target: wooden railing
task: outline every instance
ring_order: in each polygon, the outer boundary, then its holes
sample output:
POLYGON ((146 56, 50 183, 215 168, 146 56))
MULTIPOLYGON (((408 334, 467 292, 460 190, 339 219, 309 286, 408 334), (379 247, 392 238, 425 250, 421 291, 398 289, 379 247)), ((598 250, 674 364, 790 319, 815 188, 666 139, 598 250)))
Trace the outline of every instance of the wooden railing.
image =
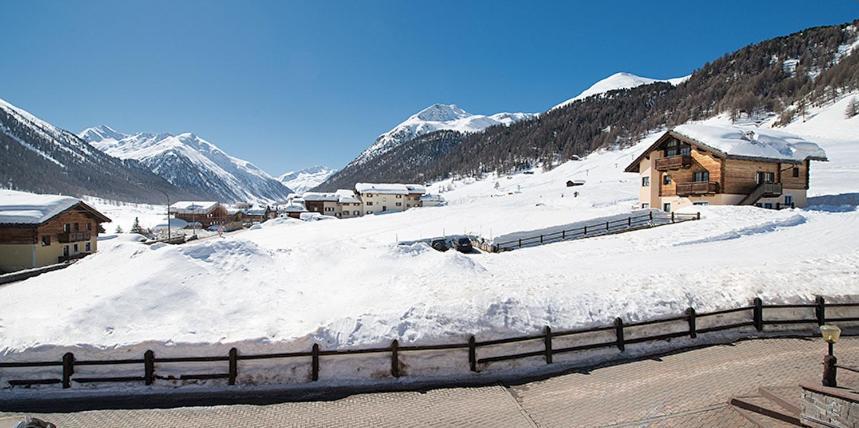
POLYGON ((69 243, 74 242, 87 241, 91 239, 91 231, 79 231, 77 232, 63 232, 58 235, 58 241, 61 243, 69 243))
POLYGON ((615 348, 622 354, 627 345, 684 338, 694 340, 701 335, 739 329, 749 337, 757 337, 768 326, 859 322, 859 316, 827 316, 827 308, 859 307, 857 302, 826 303, 824 297, 817 297, 814 303, 794 304, 763 304, 761 298, 754 298, 752 305, 698 314, 691 306, 678 316, 628 323, 618 316, 612 324, 589 328, 556 331, 547 325, 541 332, 523 336, 480 341, 472 334, 465 342, 447 344, 399 346, 399 340, 393 340, 388 347, 334 350, 322 350, 318 344, 313 344, 309 351, 275 353, 243 354, 235 347, 230 349, 226 355, 175 357, 157 357, 152 350, 146 350, 140 358, 89 360, 77 360, 72 352, 65 353, 59 361, 0 361, 0 370, 14 370, 24 368, 61 368, 60 378, 20 379, 8 380, 9 387, 56 384, 69 389, 73 384, 135 382, 151 385, 160 380, 171 381, 225 379, 229 385, 236 385, 241 361, 280 359, 309 359, 310 371, 309 382, 318 381, 324 357, 372 354, 388 354, 390 359, 390 376, 398 379, 403 373, 399 354, 421 351, 462 352, 463 364, 467 363, 470 371, 475 372, 491 363, 533 357, 542 357, 547 364, 552 364, 554 355, 615 348), (171 376, 159 376, 157 370, 158 366, 180 363, 204 363, 209 362, 227 363, 212 373, 171 376), (82 366, 113 366, 118 365, 140 365, 140 375, 132 376, 74 377, 76 368, 82 366), (520 347, 522 342, 542 343, 542 349, 526 352, 479 357, 480 348, 516 343, 520 347), (796 318, 765 318, 766 311, 777 309, 808 309, 808 317, 796 318), (642 335, 637 327, 664 325, 669 333, 642 335), (578 337, 581 342, 564 347, 555 347, 554 340, 560 337, 578 337), (611 334, 611 340, 595 338, 591 333, 611 334), (732 319, 727 314, 744 314, 748 318, 732 319), (706 328, 698 328, 699 319, 707 319, 706 328), (678 323, 684 327, 678 330, 678 323))
POLYGON ((683 196, 703 194, 711 194, 719 192, 719 182, 705 182, 700 182, 676 183, 676 194, 679 196, 683 196))
POLYGON ((678 156, 673 156, 656 159, 655 166, 656 170, 661 171, 675 170, 683 168, 689 168, 692 164, 692 159, 690 155, 676 155, 678 156))

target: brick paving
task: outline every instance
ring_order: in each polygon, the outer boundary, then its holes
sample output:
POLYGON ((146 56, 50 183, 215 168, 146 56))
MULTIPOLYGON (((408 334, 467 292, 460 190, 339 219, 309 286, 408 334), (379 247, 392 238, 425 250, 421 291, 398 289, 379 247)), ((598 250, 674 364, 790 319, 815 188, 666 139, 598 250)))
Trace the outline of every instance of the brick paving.
MULTIPOLYGON (((402 392, 361 394, 334 401, 320 401, 257 406, 243 405, 152 410, 111 410, 58 414, 34 415, 64 427, 237 427, 241 426, 314 427, 362 426, 383 427, 436 426, 513 427, 647 426, 652 427, 672 427, 719 426, 744 427, 753 425, 727 403, 734 396, 755 394, 760 386, 795 385, 802 381, 818 382, 822 372, 821 361, 825 349, 820 340, 784 339, 764 339, 704 348, 661 357, 593 369, 586 373, 571 373, 521 385, 439 389, 426 392, 402 392)), ((836 347, 840 364, 859 367, 859 338, 844 338, 836 347)), ((859 384, 859 375, 841 370, 839 382, 859 384)))

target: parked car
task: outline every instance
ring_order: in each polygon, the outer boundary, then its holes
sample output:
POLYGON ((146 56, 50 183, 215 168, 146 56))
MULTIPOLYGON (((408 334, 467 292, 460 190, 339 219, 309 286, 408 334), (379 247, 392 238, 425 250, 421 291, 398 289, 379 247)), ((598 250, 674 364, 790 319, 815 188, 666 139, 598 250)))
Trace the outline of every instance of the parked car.
POLYGON ((445 252, 449 249, 448 245, 445 239, 436 239, 431 242, 431 247, 436 250, 441 252, 445 252))
POLYGON ((462 253, 469 253, 473 251, 473 247, 470 239, 465 237, 461 237, 456 240, 454 244, 456 250, 462 253))

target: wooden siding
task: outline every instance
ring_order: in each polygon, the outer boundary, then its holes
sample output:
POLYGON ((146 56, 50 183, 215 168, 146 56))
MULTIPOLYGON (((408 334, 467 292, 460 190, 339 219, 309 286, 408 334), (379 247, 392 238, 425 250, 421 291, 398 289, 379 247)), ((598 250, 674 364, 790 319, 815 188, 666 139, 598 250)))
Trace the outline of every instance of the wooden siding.
MULTIPOLYGON (((779 182, 780 165, 787 165, 774 162, 757 161, 736 159, 727 159, 725 169, 725 179, 723 189, 723 193, 736 194, 750 194, 758 185, 756 178, 758 172, 770 172, 774 174, 776 182, 779 182)), ((800 170, 800 177, 795 179, 791 177, 791 184, 796 183, 798 179, 801 187, 784 186, 790 188, 803 188, 802 183, 806 180, 803 176, 803 172, 807 173, 807 167, 800 170)), ((781 177, 783 180, 787 174, 792 176, 792 172, 789 168, 781 177)))
POLYGON ((659 176, 660 196, 676 196, 676 183, 689 183, 694 181, 694 172, 704 171, 708 171, 710 182, 722 183, 723 169, 723 160, 712 155, 712 154, 693 148, 691 155, 694 164, 690 167, 664 173, 659 176), (663 184, 665 174, 671 177, 671 183, 667 185, 663 184))
POLYGON ((21 226, 0 226, 0 243, 5 244, 35 244, 38 240, 37 227, 21 226))
POLYGON ((780 164, 781 180, 785 189, 808 189, 807 185, 808 183, 808 160, 800 164, 786 163, 780 164), (799 176, 794 178, 793 174, 793 168, 799 168, 799 176))

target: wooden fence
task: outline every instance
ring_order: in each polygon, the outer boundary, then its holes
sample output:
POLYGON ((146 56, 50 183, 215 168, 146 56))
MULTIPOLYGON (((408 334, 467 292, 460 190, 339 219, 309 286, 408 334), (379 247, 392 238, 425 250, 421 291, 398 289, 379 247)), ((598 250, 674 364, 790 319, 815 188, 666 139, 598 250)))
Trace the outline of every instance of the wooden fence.
POLYGON ((648 214, 632 215, 625 218, 590 224, 574 228, 496 243, 490 243, 488 250, 495 252, 499 252, 563 241, 604 235, 642 228, 671 224, 693 220, 700 220, 700 213, 677 213, 673 212, 667 218, 654 217, 652 210, 648 214))
POLYGON ((859 322, 859 316, 826 317, 827 308, 859 307, 859 302, 845 303, 825 303, 824 297, 818 297, 814 303, 800 304, 763 304, 760 298, 754 298, 753 305, 705 313, 697 313, 694 308, 688 308, 684 313, 674 317, 627 323, 617 317, 612 325, 580 329, 555 331, 547 326, 539 333, 523 336, 481 341, 472 335, 463 343, 431 345, 401 345, 394 339, 389 347, 360 349, 322 350, 317 343, 307 352, 242 354, 234 347, 225 355, 177 357, 158 357, 149 349, 139 359, 77 360, 72 352, 64 354, 60 361, 0 362, 0 369, 61 367, 61 378, 37 379, 14 379, 8 381, 9 387, 56 384, 68 389, 74 384, 121 382, 139 382, 150 386, 157 381, 226 379, 229 385, 235 385, 238 377, 240 361, 309 358, 310 370, 310 381, 318 381, 322 362, 325 356, 345 356, 363 354, 390 354, 390 376, 398 379, 401 375, 400 354, 421 351, 463 351, 463 364, 467 363, 470 371, 478 372, 480 368, 495 362, 542 356, 547 364, 552 364, 555 355, 605 348, 624 352, 627 345, 653 341, 662 341, 677 338, 696 338, 710 333, 754 327, 750 337, 765 330, 765 326, 859 322), (213 373, 172 376, 159 376, 156 369, 160 365, 176 363, 204 363, 225 362, 224 370, 213 373), (141 365, 141 376, 75 377, 75 368, 83 366, 111 366, 116 365, 141 365), (481 347, 519 343, 529 341, 542 341, 542 350, 499 355, 478 358, 481 347), (613 332, 613 340, 557 348, 553 346, 553 339, 560 337, 572 337, 595 332, 613 332), (682 331, 627 338, 624 333, 635 327, 679 322, 689 326, 682 331), (713 323, 707 328, 697 328, 698 321, 705 318, 748 311, 748 319, 723 324, 713 323), (765 312, 773 309, 807 309, 809 317, 790 319, 765 319, 765 312))

